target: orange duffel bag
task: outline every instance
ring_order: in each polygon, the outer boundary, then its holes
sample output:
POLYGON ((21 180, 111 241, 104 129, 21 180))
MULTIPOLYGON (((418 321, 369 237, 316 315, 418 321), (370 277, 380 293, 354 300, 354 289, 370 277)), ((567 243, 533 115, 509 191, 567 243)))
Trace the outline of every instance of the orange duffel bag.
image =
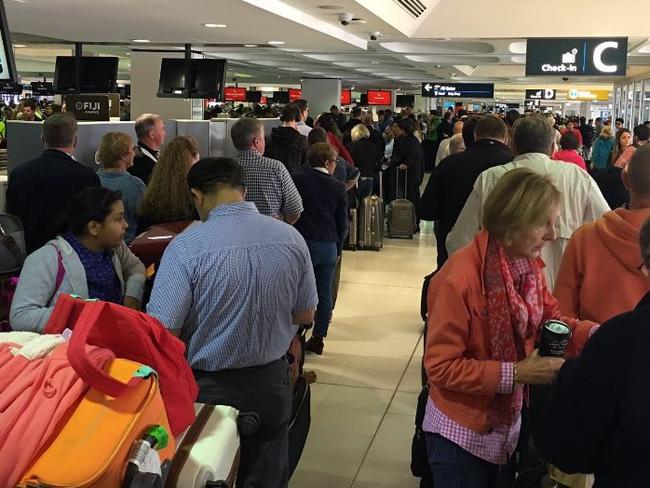
POLYGON ((71 416, 36 462, 27 470, 18 486, 24 488, 46 487, 51 488, 65 487, 86 488, 121 488, 125 477, 134 477, 145 464, 160 475, 160 465, 169 463, 176 450, 155 373, 151 368, 129 360, 112 359, 101 374, 118 381, 127 388, 118 398, 111 397, 93 388, 88 391, 71 416), (129 464, 129 460, 138 457, 138 462, 129 464), (146 444, 137 441, 147 439, 146 444), (138 445, 141 449, 135 457, 138 445), (153 449, 148 448, 153 443, 153 449))

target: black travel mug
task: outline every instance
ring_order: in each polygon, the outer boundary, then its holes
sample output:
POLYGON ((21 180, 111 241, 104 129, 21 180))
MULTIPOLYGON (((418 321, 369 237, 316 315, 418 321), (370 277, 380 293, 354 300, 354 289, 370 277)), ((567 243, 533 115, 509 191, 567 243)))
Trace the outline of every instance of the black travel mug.
POLYGON ((566 323, 556 320, 549 320, 542 325, 540 345, 539 348, 539 355, 545 357, 563 357, 571 337, 571 331, 566 323))

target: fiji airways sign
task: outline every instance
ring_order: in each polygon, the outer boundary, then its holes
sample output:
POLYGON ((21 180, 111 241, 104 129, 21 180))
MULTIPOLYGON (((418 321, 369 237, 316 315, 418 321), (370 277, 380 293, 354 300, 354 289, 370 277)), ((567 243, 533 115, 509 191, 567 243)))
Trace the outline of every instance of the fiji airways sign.
POLYGON ((625 76, 627 65, 627 54, 628 38, 594 39, 580 39, 570 38, 568 39, 527 39, 526 66, 526 75, 554 75, 589 76, 602 75, 625 76))

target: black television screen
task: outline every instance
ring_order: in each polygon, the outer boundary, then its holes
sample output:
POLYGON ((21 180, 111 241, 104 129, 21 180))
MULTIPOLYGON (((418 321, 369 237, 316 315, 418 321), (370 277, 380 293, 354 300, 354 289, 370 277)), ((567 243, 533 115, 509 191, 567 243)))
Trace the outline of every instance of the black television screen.
POLYGON ((208 98, 222 100, 225 82, 226 66, 226 61, 218 59, 191 59, 190 64, 188 90, 186 90, 185 83, 186 76, 185 67, 185 58, 162 58, 158 92, 158 97, 183 98, 208 98))
POLYGON ((274 91, 272 99, 273 103, 287 104, 290 100, 289 93, 288 91, 274 91))
POLYGON ((30 86, 31 92, 32 90, 33 95, 38 95, 43 96, 54 95, 53 83, 49 82, 31 82, 30 86))
POLYGON ((262 91, 252 91, 248 90, 246 93, 246 101, 249 102, 255 102, 260 103, 262 95, 262 91))
POLYGON ((54 90, 58 93, 108 93, 113 92, 116 83, 118 68, 118 58, 101 56, 94 57, 86 56, 81 57, 81 83, 80 87, 76 87, 76 57, 72 56, 57 56, 56 60, 54 80, 54 90))
POLYGON ((9 80, 0 80, 0 94, 9 94, 18 95, 22 94, 24 88, 23 85, 17 82, 9 80))
POLYGON ((397 96, 396 94, 396 106, 400 107, 404 107, 413 106, 415 102, 415 96, 413 95, 402 95, 398 94, 397 96))
POLYGON ((360 105, 364 106, 368 106, 368 97, 367 93, 362 93, 361 96, 360 101, 360 105))
POLYGON ((223 89, 225 85, 226 65, 226 60, 218 59, 191 59, 192 70, 190 78, 190 87, 189 98, 208 98, 223 101, 223 89))
POLYGON ((157 97, 183 98, 187 98, 185 86, 185 60, 181 58, 162 58, 161 65, 158 92, 157 97))
POLYGON ((4 2, 0 2, 0 31, 1 39, 0 39, 2 48, 0 51, 0 79, 5 81, 9 80, 14 81, 17 79, 17 74, 15 65, 14 52, 8 25, 4 6, 4 2))

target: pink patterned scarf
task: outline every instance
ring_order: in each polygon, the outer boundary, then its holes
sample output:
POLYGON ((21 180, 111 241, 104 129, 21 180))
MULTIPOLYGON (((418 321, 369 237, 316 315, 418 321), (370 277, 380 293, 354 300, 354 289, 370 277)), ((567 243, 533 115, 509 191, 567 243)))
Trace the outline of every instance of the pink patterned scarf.
MULTIPOLYGON (((524 343, 535 334, 543 315, 542 282, 532 259, 514 260, 509 259, 501 243, 490 236, 484 268, 484 279, 487 295, 487 311, 489 334, 490 359, 505 362, 516 362, 525 358, 524 343)), ((523 400, 522 388, 516 388, 512 395, 497 395, 491 406, 489 415, 494 425, 509 425, 522 406, 523 400)))

